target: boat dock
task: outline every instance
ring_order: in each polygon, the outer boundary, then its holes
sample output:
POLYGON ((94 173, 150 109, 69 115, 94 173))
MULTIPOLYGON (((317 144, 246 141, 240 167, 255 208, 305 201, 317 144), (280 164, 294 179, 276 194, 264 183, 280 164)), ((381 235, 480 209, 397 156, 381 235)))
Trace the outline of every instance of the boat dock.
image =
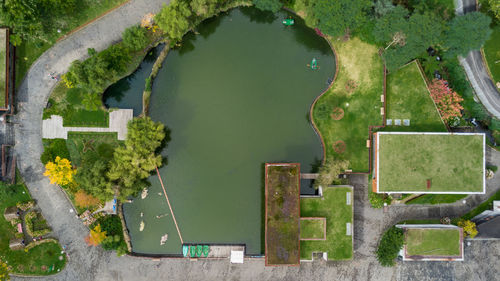
POLYGON ((210 252, 207 258, 230 258, 231 256, 231 251, 237 251, 244 252, 245 250, 245 246, 243 245, 210 245, 210 252))

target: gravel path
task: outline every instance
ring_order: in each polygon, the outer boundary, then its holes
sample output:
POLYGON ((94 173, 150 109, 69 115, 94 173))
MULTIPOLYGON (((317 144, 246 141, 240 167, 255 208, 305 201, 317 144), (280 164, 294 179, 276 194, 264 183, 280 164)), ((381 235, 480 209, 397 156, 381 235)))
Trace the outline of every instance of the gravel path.
MULTIPOLYGON (((66 268, 58 275, 36 279, 41 280, 69 280, 73 281, 108 280, 290 280, 495 280, 499 275, 500 243, 493 241, 474 241, 465 250, 466 262, 425 262, 401 263, 391 269, 379 266, 373 254, 381 234, 389 226, 403 219, 421 218, 435 218, 460 215, 466 212, 478 202, 484 200, 487 196, 471 196, 467 204, 450 204, 439 206, 414 206, 390 207, 388 213, 370 208, 367 196, 367 177, 362 175, 351 175, 351 181, 354 186, 354 257, 353 261, 335 262, 317 261, 303 264, 299 267, 264 267, 264 260, 248 260, 242 265, 231 265, 227 260, 219 261, 202 260, 194 262, 183 259, 150 259, 126 256, 118 257, 112 252, 106 252, 98 248, 88 246, 83 242, 88 230, 77 218, 63 192, 42 176, 43 167, 39 160, 42 149, 41 137, 42 111, 55 82, 47 76, 49 72, 64 73, 73 60, 84 58, 89 47, 99 50, 118 40, 123 29, 138 22, 144 13, 158 11, 163 0, 142 0, 129 3, 60 42, 42 55, 32 67, 18 92, 19 109, 16 118, 16 151, 20 170, 32 195, 37 201, 39 206, 61 244, 67 246, 69 262, 66 268)), ((500 175, 487 183, 488 195, 500 188, 500 175)), ((500 167, 500 153, 488 149, 488 161, 500 167)), ((29 278, 15 277, 12 280, 21 280, 29 278)))

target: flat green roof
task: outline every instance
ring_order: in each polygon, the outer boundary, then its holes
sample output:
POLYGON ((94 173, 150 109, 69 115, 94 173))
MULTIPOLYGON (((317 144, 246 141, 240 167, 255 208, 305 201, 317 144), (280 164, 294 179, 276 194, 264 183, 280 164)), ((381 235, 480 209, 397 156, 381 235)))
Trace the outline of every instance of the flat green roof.
POLYGON ((484 193, 485 183, 484 171, 485 167, 485 134, 427 133, 383 132, 378 132, 376 139, 376 155, 375 164, 376 170, 374 174, 377 186, 377 192, 410 193, 484 193))
POLYGON ((460 228, 407 228, 405 232, 405 240, 406 250, 405 255, 410 256, 428 256, 432 257, 441 256, 461 256, 461 246, 460 228))

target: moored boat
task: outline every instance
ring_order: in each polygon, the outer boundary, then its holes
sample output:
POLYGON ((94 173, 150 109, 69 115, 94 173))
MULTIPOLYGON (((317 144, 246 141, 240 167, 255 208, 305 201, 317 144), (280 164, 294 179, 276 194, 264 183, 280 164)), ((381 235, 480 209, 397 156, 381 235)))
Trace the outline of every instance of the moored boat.
POLYGON ((196 256, 198 257, 202 257, 203 249, 203 248, 201 245, 197 245, 196 248, 196 256))
POLYGON ((208 255, 210 252, 210 247, 211 246, 205 245, 203 247, 203 255, 204 257, 208 257, 208 255))
POLYGON ((188 256, 189 248, 189 246, 187 245, 183 245, 183 256, 186 257, 188 256))

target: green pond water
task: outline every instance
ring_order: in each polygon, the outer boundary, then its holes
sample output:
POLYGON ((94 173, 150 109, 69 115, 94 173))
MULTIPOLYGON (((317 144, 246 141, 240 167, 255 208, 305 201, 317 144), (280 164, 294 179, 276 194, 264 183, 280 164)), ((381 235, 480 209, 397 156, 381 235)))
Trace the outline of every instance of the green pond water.
MULTIPOLYGON (((327 87, 335 72, 334 56, 327 42, 297 18, 295 26, 285 27, 281 20, 292 15, 284 11, 273 16, 251 8, 240 8, 204 22, 197 29, 198 35, 188 34, 184 39, 181 47, 170 52, 154 83, 150 106, 150 115, 153 120, 163 122, 170 130, 171 140, 163 153, 167 160, 160 172, 183 238, 185 243, 225 243, 246 244, 246 254, 263 254, 263 206, 264 194, 263 163, 268 162, 301 162, 301 172, 311 172, 322 156, 321 144, 307 118, 312 101, 327 87), (316 57, 320 68, 312 71, 307 65, 316 57)), ((153 175, 147 199, 135 198, 133 203, 124 203, 124 213, 135 253, 156 254, 181 254, 181 244, 157 177, 153 175), (168 241, 160 246, 160 237, 168 233, 168 241), (143 232, 138 231, 141 220, 146 224, 143 232), (157 215, 169 214, 158 219, 157 215)), ((106 103, 112 107, 130 107, 137 108, 144 85, 144 79, 149 73, 149 61, 126 81, 130 86, 109 88, 106 103)), ((303 182, 301 189, 302 194, 315 193, 308 182, 303 182)))

